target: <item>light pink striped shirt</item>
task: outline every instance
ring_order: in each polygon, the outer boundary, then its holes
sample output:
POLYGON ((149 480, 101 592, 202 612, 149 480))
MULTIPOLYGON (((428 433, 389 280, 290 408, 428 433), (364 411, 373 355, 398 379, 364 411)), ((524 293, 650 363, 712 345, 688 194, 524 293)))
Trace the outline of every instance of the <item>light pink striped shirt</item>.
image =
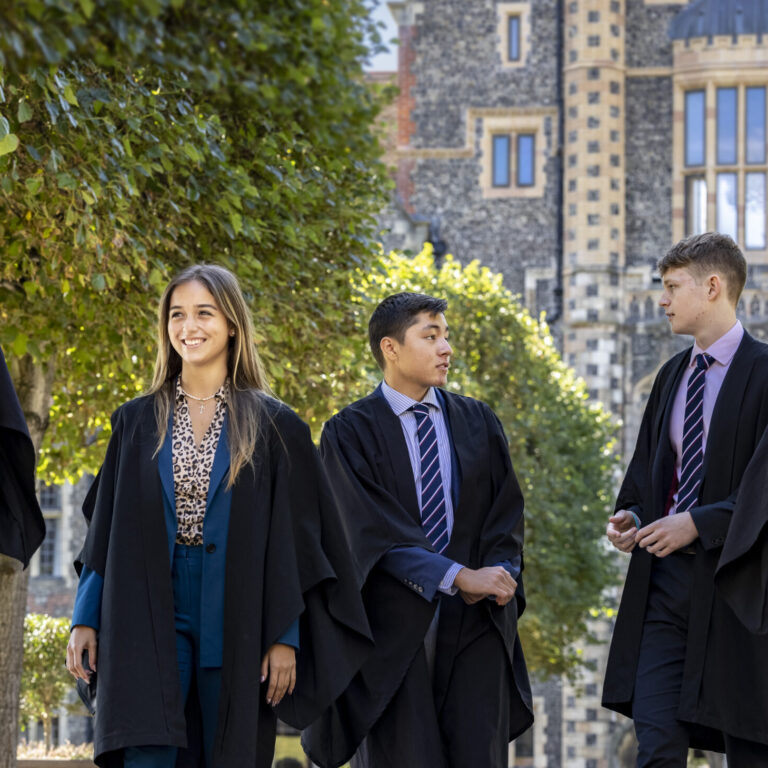
MULTIPOLYGON (((695 359, 696 355, 705 352, 715 359, 706 373, 703 400, 703 419, 704 425, 703 450, 706 450, 707 439, 714 406, 731 362, 744 335, 744 328, 738 319, 733 327, 705 350, 694 344, 688 367, 682 378, 675 397, 671 414, 669 436, 676 457, 675 464, 676 477, 679 481, 681 470, 682 444, 688 379, 696 366, 695 359)), ((669 512, 670 515, 676 513, 677 493, 675 493, 669 512)))

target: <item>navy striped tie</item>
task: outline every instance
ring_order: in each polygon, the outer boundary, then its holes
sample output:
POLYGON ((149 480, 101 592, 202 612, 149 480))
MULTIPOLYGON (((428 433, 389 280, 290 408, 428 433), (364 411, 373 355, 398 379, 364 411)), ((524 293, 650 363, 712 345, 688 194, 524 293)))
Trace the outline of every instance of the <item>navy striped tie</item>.
POLYGON ((703 401, 706 372, 714 360, 712 356, 702 353, 695 355, 696 367, 688 378, 682 446, 681 472, 677 499, 676 512, 685 512, 696 506, 701 482, 703 461, 703 438, 704 434, 703 401))
POLYGON ((429 406, 418 402, 410 408, 416 416, 421 470, 421 517, 422 525, 428 541, 439 554, 447 547, 448 540, 447 513, 438 451, 437 436, 434 423, 429 414, 429 406))

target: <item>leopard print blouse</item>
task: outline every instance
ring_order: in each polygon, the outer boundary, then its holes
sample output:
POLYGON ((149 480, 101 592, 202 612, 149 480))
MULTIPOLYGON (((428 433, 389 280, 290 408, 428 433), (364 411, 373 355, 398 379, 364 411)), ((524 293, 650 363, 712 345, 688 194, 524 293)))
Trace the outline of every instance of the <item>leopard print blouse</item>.
POLYGON ((215 394, 216 411, 199 447, 195 443, 194 433, 190 416, 189 406, 182 391, 179 377, 176 383, 176 388, 172 440, 172 456, 177 522, 176 543, 195 546, 203 544, 203 526, 211 471, 226 412, 227 381, 215 394))

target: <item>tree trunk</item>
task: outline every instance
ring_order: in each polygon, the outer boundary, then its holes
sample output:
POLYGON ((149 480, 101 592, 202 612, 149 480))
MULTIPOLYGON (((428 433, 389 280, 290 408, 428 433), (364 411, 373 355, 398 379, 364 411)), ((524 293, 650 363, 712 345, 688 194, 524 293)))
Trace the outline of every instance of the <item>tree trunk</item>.
MULTIPOLYGON (((0 682, 0 768, 16 768, 16 751, 19 731, 18 716, 19 699, 23 653, 23 624, 26 611, 26 601, 28 581, 28 571, 23 571, 18 561, 0 555, 0 682)), ((54 370, 53 363, 35 363, 29 355, 22 358, 11 358, 8 362, 10 370, 35 449, 39 450, 43 437, 48 426, 54 370)))
POLYGON ((18 735, 18 711, 23 647, 22 642, 23 624, 25 612, 28 577, 28 571, 23 571, 19 561, 0 555, 0 679, 3 683, 0 687, 0 768, 16 768, 16 750, 18 735))
POLYGON ((42 720, 44 733, 45 753, 47 755, 49 754, 52 746, 52 721, 49 716, 45 715, 42 720))

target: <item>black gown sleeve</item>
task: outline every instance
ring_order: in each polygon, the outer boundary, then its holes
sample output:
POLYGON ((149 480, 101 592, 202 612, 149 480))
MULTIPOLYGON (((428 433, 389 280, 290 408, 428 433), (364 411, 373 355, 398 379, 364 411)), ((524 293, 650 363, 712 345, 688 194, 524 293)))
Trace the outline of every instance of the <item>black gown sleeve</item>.
POLYGON ((735 502, 728 532, 715 576, 715 587, 745 627, 751 632, 768 635, 768 429, 763 434, 754 454, 743 475, 735 502))
POLYGON ((353 424, 341 414, 327 423, 321 437, 320 451, 324 466, 331 480, 346 532, 364 581, 383 555, 395 546, 412 546, 432 550, 426 539, 421 525, 405 510, 400 502, 376 477, 372 465, 375 461, 361 446, 353 424))
POLYGON ((45 535, 45 524, 35 493, 35 476, 36 458, 33 444, 1 349, 0 350, 0 553, 18 560, 26 567, 30 559, 42 542, 45 535))
POLYGON ((85 543, 73 564, 79 576, 84 565, 104 578, 106 570, 106 563, 112 520, 116 480, 119 473, 119 459, 124 426, 121 406, 111 416, 112 430, 104 461, 83 502, 83 511, 88 527, 85 543))
POLYGON ((288 594, 299 594, 303 603, 300 612, 300 647, 297 657, 297 683, 293 695, 285 697, 277 709, 280 718, 297 728, 305 728, 343 692, 372 649, 373 644, 360 593, 361 579, 353 558, 318 455, 307 426, 288 409, 282 409, 275 422, 277 430, 272 450, 275 457, 272 478, 272 514, 267 552, 263 632, 265 648, 281 634, 296 617, 296 601, 284 600, 288 594), (294 547, 285 547, 290 540, 294 547))

